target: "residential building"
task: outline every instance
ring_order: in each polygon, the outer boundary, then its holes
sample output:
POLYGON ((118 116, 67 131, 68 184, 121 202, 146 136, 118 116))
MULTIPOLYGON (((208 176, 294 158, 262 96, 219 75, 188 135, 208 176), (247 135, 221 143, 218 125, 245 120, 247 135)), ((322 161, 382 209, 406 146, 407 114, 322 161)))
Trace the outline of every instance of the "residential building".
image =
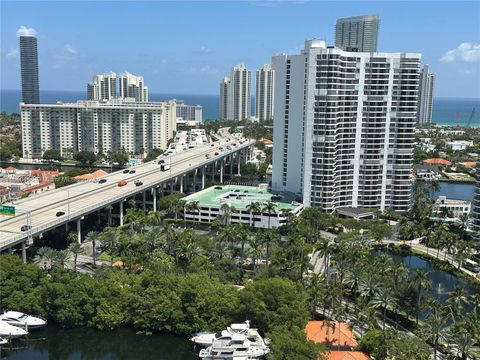
POLYGON ((87 84, 87 100, 99 100, 97 101, 106 100, 111 100, 117 98, 117 89, 116 91, 117 84, 116 82, 117 78, 115 73, 112 72, 103 74, 94 75, 91 82, 87 84))
POLYGON ((471 205, 470 201, 455 199, 450 199, 445 196, 439 196, 435 203, 435 213, 442 217, 455 218, 459 219, 463 215, 470 215, 471 205))
POLYGON ((220 120, 227 120, 228 99, 229 99, 228 95, 230 84, 230 78, 228 77, 224 77, 220 82, 220 112, 219 116, 220 120))
POLYGON ((262 68, 256 71, 256 84, 255 107, 255 114, 259 121, 265 121, 263 120, 273 119, 273 110, 274 96, 273 92, 274 86, 274 72, 269 64, 265 64, 262 68))
POLYGON ((144 78, 141 76, 136 76, 127 72, 119 75, 119 96, 122 98, 131 98, 138 102, 148 102, 149 97, 148 94, 148 87, 144 83, 144 78))
POLYGON ((433 100, 434 91, 435 79, 435 74, 429 71, 429 65, 424 65, 420 73, 419 92, 419 96, 417 118, 417 123, 420 125, 426 125, 432 123, 433 100))
POLYGON ((390 209, 405 211, 409 209, 411 190, 410 178, 418 97, 418 88, 420 55, 407 53, 373 53, 349 52, 333 47, 327 47, 324 40, 310 40, 305 42, 305 49, 298 55, 275 55, 272 59, 272 67, 275 72, 274 139, 272 187, 274 191, 286 191, 302 195, 304 206, 318 206, 331 213, 339 207, 390 209))
POLYGON ((453 140, 455 141, 448 142, 445 144, 449 147, 454 151, 461 151, 465 150, 469 147, 472 147, 473 145, 473 141, 461 140, 453 140))
POLYGON ((223 78, 220 84, 220 119, 237 120, 244 120, 250 118, 251 96, 251 71, 247 69, 244 64, 239 64, 231 69, 231 76, 223 78))
POLYGON ((144 154, 155 148, 166 149, 168 140, 172 138, 175 128, 176 101, 149 103, 128 102, 121 99, 107 101, 79 101, 75 103, 42 104, 36 105, 20 104, 22 127, 23 158, 40 158, 46 150, 52 149, 60 151, 61 155, 66 158, 71 158, 77 151, 88 150, 97 154, 101 153, 126 151, 132 154, 144 154))
POLYGON ((364 16, 357 16, 338 19, 336 23, 335 34, 335 46, 347 51, 370 52, 377 52, 379 25, 380 20, 378 15, 366 15, 364 16))
POLYGON ((38 62, 37 43, 37 39, 35 36, 23 35, 19 37, 20 59, 21 80, 22 90, 22 102, 29 104, 37 104, 40 102, 39 87, 38 62))
POLYGON ((473 237, 480 243, 480 162, 478 160, 476 170, 476 183, 474 195, 472 200, 470 218, 471 216, 470 229, 471 227, 473 237))
POLYGON ((202 113, 203 109, 201 105, 186 105, 183 100, 172 99, 176 102, 176 115, 177 121, 193 121, 198 123, 202 123, 202 113))

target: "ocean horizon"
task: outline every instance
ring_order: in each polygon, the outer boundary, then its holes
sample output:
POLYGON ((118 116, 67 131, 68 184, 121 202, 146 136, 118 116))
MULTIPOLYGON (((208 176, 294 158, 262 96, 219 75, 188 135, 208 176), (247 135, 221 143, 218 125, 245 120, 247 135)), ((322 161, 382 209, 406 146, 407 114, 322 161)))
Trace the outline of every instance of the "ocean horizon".
MULTIPOLYGON (((459 114, 460 120, 459 125, 466 125, 475 107, 475 113, 470 125, 477 127, 480 126, 480 99, 470 98, 452 98, 439 97, 434 98, 433 111, 433 122, 440 125, 456 125, 457 112, 459 114)), ((217 119, 219 114, 219 95, 213 94, 178 94, 168 93, 164 94, 152 93, 149 96, 151 101, 163 101, 173 99, 183 100, 188 105, 203 105, 203 120, 217 119)), ((42 90, 40 94, 42 103, 56 103, 57 101, 68 102, 75 102, 78 100, 85 100, 86 96, 86 91, 80 91, 42 90)), ((0 111, 7 113, 18 113, 21 94, 21 90, 12 90, 2 89, 0 92, 0 111)), ((254 97, 252 97, 252 115, 254 112, 254 97)))

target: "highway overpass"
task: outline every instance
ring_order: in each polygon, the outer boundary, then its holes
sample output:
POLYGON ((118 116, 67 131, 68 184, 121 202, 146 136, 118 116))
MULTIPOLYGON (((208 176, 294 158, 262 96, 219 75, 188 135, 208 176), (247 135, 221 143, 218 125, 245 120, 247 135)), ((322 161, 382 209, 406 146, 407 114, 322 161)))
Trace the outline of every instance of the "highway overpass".
POLYGON ((40 236, 45 232, 75 221, 80 241, 81 239, 81 220, 87 215, 101 210, 111 205, 119 204, 119 224, 123 225, 124 202, 129 198, 141 196, 143 200, 143 208, 148 203, 155 211, 159 190, 162 194, 164 189, 174 192, 176 187, 182 193, 187 185, 195 190, 204 188, 207 182, 217 181, 222 182, 225 174, 239 173, 241 162, 247 162, 250 158, 254 140, 240 139, 232 136, 223 128, 218 135, 217 141, 165 157, 165 162, 171 165, 169 170, 161 171, 157 160, 129 168, 136 172, 126 174, 121 170, 102 177, 107 182, 90 181, 77 183, 27 198, 5 204, 15 206, 16 210, 16 216, 0 215, 0 251, 8 250, 17 245, 21 244, 23 258, 26 259, 26 246, 33 241, 33 237, 40 236), (119 187, 118 182, 126 179, 127 185, 119 187), (140 187, 134 184, 134 180, 139 180, 143 183, 140 187), (25 224, 31 227, 25 231, 20 230, 25 224), (56 216, 62 211, 64 215, 56 216))

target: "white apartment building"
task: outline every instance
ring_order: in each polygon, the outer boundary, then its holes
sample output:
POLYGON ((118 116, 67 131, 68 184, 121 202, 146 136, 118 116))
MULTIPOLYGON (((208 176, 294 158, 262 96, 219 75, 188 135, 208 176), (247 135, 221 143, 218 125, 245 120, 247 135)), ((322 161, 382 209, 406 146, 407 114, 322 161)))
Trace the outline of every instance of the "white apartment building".
POLYGON ((435 81, 435 74, 430 72, 428 64, 424 66, 420 73, 419 91, 419 95, 417 117, 417 123, 420 125, 424 125, 431 124, 432 120, 433 102, 434 89, 435 81))
POLYGON ((116 74, 112 72, 103 74, 94 75, 91 82, 87 84, 87 100, 110 100, 116 98, 117 94, 116 87, 116 74))
POLYGON ((244 120, 250 118, 251 96, 251 71, 246 69, 245 64, 239 64, 231 69, 231 76, 223 78, 220 83, 220 118, 230 120, 244 120))
POLYGON ((443 213, 452 213, 453 217, 459 219, 463 215, 469 215, 471 208, 471 203, 470 201, 454 199, 449 199, 445 196, 439 196, 435 203, 435 208, 434 212, 439 215, 443 213))
POLYGON ((20 104, 22 127, 23 158, 41 158, 45 150, 54 149, 59 151, 63 157, 71 158, 75 152, 86 150, 96 153, 119 152, 123 150, 133 154, 142 154, 150 151, 155 148, 166 149, 168 140, 173 138, 173 133, 176 128, 176 101, 149 103, 143 103, 129 102, 118 99, 109 101, 79 101, 75 103, 40 104, 20 104))
POLYGON ((410 179, 418 96, 420 54, 347 52, 335 47, 327 47, 325 41, 310 40, 305 42, 305 49, 298 55, 275 55, 272 59, 272 67, 275 71, 274 140, 272 185, 273 191, 286 191, 302 195, 305 206, 318 206, 327 211, 333 211, 339 207, 376 208, 382 210, 389 208, 402 212, 409 208, 411 189, 410 179))
POLYGON ((127 72, 119 75, 119 94, 122 99, 131 98, 138 102, 148 102, 149 97, 148 94, 148 87, 144 83, 144 78, 141 76, 136 76, 127 72))
POLYGON ((200 105, 187 105, 181 100, 173 99, 176 103, 176 115, 177 121, 191 122, 192 121, 199 123, 203 122, 202 121, 202 117, 203 107, 200 105))
POLYGON ((445 144, 449 147, 454 151, 462 151, 467 149, 468 148, 473 146, 474 145, 473 141, 461 140, 453 140, 455 141, 448 142, 445 144))
POLYGON ((256 84, 255 107, 255 114, 259 121, 263 121, 269 119, 273 119, 273 112, 274 96, 273 92, 274 86, 274 72, 269 64, 265 64, 262 68, 256 71, 256 84))

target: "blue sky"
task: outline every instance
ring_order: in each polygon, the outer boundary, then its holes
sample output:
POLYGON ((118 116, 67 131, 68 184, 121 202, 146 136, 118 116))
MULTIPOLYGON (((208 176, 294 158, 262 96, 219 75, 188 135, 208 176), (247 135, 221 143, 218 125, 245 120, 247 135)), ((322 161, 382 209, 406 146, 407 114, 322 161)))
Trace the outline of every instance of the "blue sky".
POLYGON ((83 90, 93 74, 113 71, 118 73, 126 71, 143 76, 152 93, 217 94, 219 79, 228 73, 231 66, 244 62, 249 69, 254 70, 269 62, 273 53, 297 53, 303 46, 304 40, 310 38, 322 38, 333 44, 335 20, 340 17, 378 13, 381 19, 379 42, 379 50, 397 52, 419 52, 437 74, 436 97, 480 98, 480 2, 416 1, 389 2, 305 1, 269 1, 176 2, 141 1, 97 2, 89 1, 39 2, 0 2, 1 64, 1 76, 0 85, 2 89, 20 89, 18 49, 16 33, 21 25, 35 29, 38 35, 39 47, 40 87, 47 90, 83 90))

